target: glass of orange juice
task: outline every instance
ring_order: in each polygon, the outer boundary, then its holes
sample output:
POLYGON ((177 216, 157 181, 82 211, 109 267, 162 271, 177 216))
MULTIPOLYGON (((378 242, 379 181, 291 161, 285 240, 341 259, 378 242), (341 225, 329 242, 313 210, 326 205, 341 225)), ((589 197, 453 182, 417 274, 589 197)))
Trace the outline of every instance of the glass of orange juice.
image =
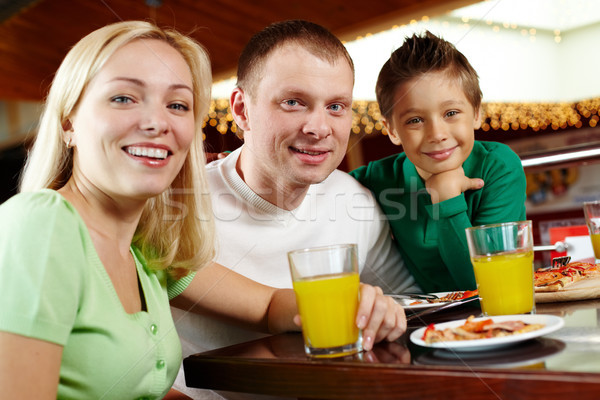
POLYGON ((294 289, 301 319, 306 354, 312 357, 335 357, 353 354, 362 351, 362 335, 356 324, 356 317, 359 301, 359 280, 357 250, 356 244, 344 244, 304 249, 288 252, 288 256, 294 289))
POLYGON ((595 256, 596 262, 600 262, 600 201, 593 201, 591 202, 584 202, 583 206, 586 222, 589 232, 595 256))
POLYGON ((482 309, 484 316, 535 313, 533 273, 533 248, 532 225, 531 221, 520 221, 471 227, 466 229, 467 240, 471 259, 473 266, 482 309))

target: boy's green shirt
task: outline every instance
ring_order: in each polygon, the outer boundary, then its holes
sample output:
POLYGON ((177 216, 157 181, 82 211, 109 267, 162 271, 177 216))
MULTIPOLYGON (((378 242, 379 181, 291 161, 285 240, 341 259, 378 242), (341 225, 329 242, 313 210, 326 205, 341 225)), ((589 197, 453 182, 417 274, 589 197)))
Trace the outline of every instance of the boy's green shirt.
POLYGON ((466 241, 465 228, 478 225, 525 220, 526 179, 520 159, 509 147, 501 143, 475 141, 472 152, 462 166, 467 177, 484 179, 483 189, 468 191, 458 196, 433 205, 422 178, 418 174, 413 163, 402 153, 372 162, 351 172, 354 177, 373 192, 389 222, 397 245, 407 266, 417 282, 425 292, 432 292, 475 289, 475 279, 466 241))

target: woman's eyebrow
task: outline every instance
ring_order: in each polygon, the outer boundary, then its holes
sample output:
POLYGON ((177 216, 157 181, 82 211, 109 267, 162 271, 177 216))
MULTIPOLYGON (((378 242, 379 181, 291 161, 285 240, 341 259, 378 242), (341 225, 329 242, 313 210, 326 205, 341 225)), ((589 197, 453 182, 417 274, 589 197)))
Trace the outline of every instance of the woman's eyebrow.
MULTIPOLYGON (((119 81, 126 81, 138 86, 144 87, 146 86, 145 82, 141 80, 136 78, 126 77, 116 77, 110 80, 110 82, 119 81)), ((173 84, 169 85, 169 88, 174 90, 179 89, 186 89, 190 91, 193 95, 193 89, 188 85, 180 83, 176 83, 178 84, 173 84)))

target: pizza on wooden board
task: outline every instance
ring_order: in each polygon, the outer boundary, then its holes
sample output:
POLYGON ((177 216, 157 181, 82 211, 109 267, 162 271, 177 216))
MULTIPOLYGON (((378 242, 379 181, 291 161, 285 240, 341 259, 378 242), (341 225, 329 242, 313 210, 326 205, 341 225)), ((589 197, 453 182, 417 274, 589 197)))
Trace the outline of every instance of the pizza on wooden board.
POLYGON ((576 282, 581 280, 600 276, 600 270, 599 265, 591 263, 577 262, 573 262, 564 266, 539 269, 534 272, 534 284, 536 292, 558 292, 564 290, 576 282))

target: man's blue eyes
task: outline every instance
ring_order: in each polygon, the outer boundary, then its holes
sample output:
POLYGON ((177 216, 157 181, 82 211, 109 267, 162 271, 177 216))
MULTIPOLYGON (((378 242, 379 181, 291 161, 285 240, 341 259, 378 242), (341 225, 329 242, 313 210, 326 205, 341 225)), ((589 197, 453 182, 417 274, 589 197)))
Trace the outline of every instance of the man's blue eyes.
MULTIPOLYGON (((284 103, 287 106, 294 107, 302 105, 299 101, 295 100, 285 100, 284 103)), ((345 108, 340 104, 334 104, 328 107, 331 111, 337 112, 341 111, 345 108)))

